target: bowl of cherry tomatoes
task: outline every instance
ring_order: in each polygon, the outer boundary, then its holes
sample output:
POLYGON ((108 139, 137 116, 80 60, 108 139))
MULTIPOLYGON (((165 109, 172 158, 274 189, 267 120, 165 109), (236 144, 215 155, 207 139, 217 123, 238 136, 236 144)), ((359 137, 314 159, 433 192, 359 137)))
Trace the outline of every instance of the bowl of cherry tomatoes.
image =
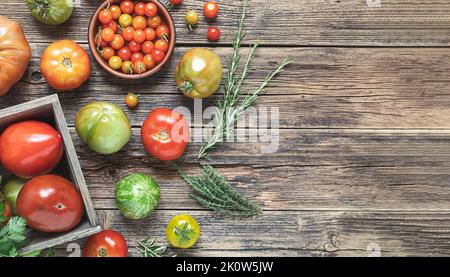
POLYGON ((147 77, 159 71, 170 58, 174 50, 176 36, 174 22, 169 12, 163 4, 156 0, 139 0, 138 2, 127 0, 106 0, 101 4, 92 17, 89 28, 88 36, 89 46, 94 57, 103 68, 112 74, 118 77, 128 79, 138 79, 147 77))

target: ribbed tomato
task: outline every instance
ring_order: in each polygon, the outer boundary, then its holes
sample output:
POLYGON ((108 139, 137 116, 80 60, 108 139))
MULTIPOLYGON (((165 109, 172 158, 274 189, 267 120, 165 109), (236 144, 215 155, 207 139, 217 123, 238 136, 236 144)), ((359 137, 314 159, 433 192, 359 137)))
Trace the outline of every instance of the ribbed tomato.
POLYGON ((105 230, 91 236, 87 241, 83 249, 83 257, 128 257, 128 249, 127 244, 125 240, 121 234, 113 230, 105 230))

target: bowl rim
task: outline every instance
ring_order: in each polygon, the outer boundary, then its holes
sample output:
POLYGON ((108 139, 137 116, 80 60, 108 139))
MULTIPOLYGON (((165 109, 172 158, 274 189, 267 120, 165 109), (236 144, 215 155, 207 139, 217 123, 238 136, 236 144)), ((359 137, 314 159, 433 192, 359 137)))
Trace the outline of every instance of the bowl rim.
POLYGON ((119 77, 125 79, 140 79, 148 77, 156 73, 161 70, 164 65, 168 62, 172 55, 175 47, 176 39, 176 31, 173 18, 168 10, 162 3, 157 0, 141 0, 144 2, 151 2, 155 3, 158 7, 160 13, 162 12, 164 18, 164 22, 168 25, 171 33, 170 37, 169 48, 163 61, 158 64, 157 66, 146 72, 141 74, 127 74, 117 70, 110 68, 106 61, 101 57, 95 45, 95 36, 97 32, 94 27, 99 25, 98 18, 98 14, 106 5, 115 3, 118 4, 118 0, 104 0, 95 11, 92 16, 89 24, 88 35, 88 42, 90 50, 95 60, 99 63, 101 67, 114 76, 119 77))

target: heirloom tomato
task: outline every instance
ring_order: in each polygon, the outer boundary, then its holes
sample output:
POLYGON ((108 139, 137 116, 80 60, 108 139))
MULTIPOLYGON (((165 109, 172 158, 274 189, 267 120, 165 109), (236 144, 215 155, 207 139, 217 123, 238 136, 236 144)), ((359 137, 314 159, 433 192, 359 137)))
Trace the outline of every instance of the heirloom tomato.
POLYGON ((176 68, 175 79, 178 88, 186 95, 192 98, 204 98, 209 96, 215 92, 219 88, 222 77, 222 65, 219 56, 210 50, 203 48, 192 48, 184 54, 176 68))
POLYGON ((25 2, 30 10, 33 17, 45 24, 56 25, 64 23, 71 15, 73 11, 74 5, 72 0, 26 0, 25 2))
POLYGON ((166 235, 169 242, 173 247, 180 248, 189 248, 193 246, 198 240, 200 235, 200 227, 196 220, 191 216, 187 214, 180 214, 173 217, 168 224, 166 230, 166 235))
POLYGON ((7 182, 2 189, 2 192, 4 197, 12 207, 13 212, 15 214, 17 197, 19 193, 22 188, 28 181, 27 179, 23 179, 15 176, 11 176, 8 180, 7 182))
POLYGON ((113 230, 105 230, 93 235, 87 240, 85 245, 83 249, 83 257, 128 257, 128 249, 127 244, 125 240, 121 234, 113 230))

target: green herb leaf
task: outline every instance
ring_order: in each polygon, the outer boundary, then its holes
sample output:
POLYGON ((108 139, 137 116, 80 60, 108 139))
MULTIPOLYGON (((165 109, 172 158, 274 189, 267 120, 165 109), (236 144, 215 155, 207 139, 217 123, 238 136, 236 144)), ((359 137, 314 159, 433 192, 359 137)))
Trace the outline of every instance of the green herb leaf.
POLYGON ((156 245, 154 244, 156 240, 149 237, 150 238, 143 239, 145 240, 138 241, 138 246, 136 247, 139 252, 141 257, 171 257, 167 255, 166 256, 166 252, 168 247, 166 246, 156 245))

